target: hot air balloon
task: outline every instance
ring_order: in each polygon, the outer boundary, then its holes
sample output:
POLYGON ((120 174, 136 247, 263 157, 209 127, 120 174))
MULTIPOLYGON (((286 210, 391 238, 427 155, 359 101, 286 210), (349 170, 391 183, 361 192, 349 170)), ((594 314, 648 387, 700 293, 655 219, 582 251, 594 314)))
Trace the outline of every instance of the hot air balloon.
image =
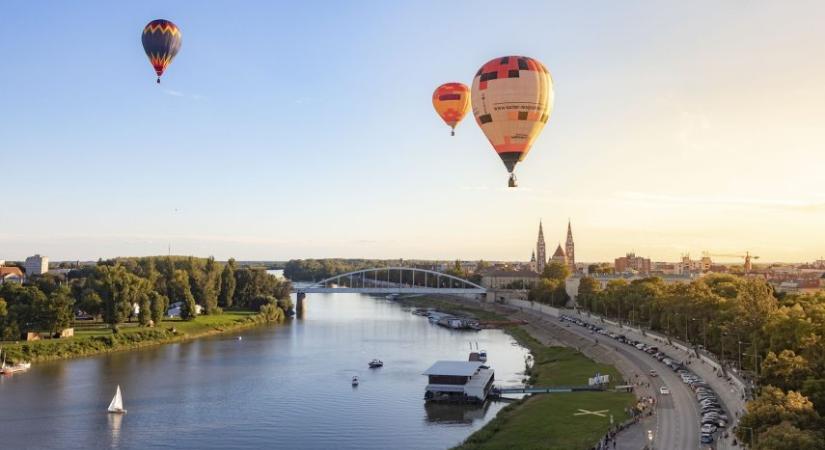
POLYGON ((517 186, 513 171, 517 163, 523 160, 550 117, 553 103, 553 85, 550 73, 542 63, 532 58, 521 56, 506 56, 491 60, 482 66, 475 75, 471 90, 472 108, 476 121, 502 160, 510 174, 509 187, 517 186))
POLYGON ((142 42, 145 52, 157 74, 157 83, 160 83, 160 77, 179 51, 181 44, 181 33, 179 28, 175 24, 170 21, 162 19, 150 21, 145 27, 142 34, 142 42))
POLYGON ((433 105, 437 113, 452 130, 451 135, 455 135, 454 129, 457 125, 464 117, 468 111, 470 106, 469 88, 462 83, 455 82, 451 82, 440 85, 434 92, 432 98, 433 105))

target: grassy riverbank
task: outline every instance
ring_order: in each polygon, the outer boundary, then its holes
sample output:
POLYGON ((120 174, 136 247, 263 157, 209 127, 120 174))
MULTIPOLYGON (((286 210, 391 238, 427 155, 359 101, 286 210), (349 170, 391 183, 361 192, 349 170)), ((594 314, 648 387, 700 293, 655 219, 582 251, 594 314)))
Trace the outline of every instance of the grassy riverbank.
POLYGON ((228 311, 218 315, 199 316, 192 321, 174 320, 163 321, 157 328, 147 328, 123 324, 117 334, 112 334, 111 330, 104 326, 97 326, 78 328, 74 337, 61 339, 50 339, 27 342, 1 342, 3 352, 10 361, 28 361, 35 362, 80 357, 139 348, 197 338, 241 329, 265 323, 265 319, 259 314, 246 311, 228 311))
MULTIPOLYGON (((617 424, 626 418, 625 409, 633 404, 635 399, 634 394, 606 391, 535 395, 509 405, 484 427, 466 439, 457 449, 461 450, 524 449, 540 448, 545 449, 590 449, 607 431, 610 426, 610 415, 617 424), (582 414, 580 410, 599 412, 600 415, 582 414)), ((527 371, 532 385, 584 385, 595 373, 608 374, 614 382, 621 380, 620 374, 614 367, 592 361, 574 349, 554 346, 545 346, 531 335, 523 326, 511 326, 503 329, 522 345, 530 350, 534 361, 532 368, 527 371)), ((461 302, 438 298, 420 297, 402 300, 406 304, 418 307, 431 307, 448 313, 468 315, 487 320, 507 320, 503 315, 471 306, 461 302)))

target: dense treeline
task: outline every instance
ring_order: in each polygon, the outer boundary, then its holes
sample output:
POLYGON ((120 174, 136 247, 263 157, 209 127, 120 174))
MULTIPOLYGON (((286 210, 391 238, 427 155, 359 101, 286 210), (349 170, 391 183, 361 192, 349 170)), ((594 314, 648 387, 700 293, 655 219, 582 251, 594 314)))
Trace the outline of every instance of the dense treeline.
POLYGON ((143 326, 161 322, 171 304, 181 302, 181 318, 190 319, 194 317, 199 306, 203 314, 220 314, 225 307, 258 311, 264 309, 267 315, 276 319, 291 308, 290 283, 268 274, 265 270, 240 267, 231 258, 226 265, 218 263, 213 258, 175 257, 146 257, 142 258, 123 258, 101 261, 96 265, 72 270, 65 278, 49 274, 33 278, 25 285, 7 283, 0 286, 0 337, 6 340, 15 340, 27 331, 46 331, 54 333, 70 325, 76 313, 102 318, 115 332, 120 323, 134 317, 143 326), (135 316, 136 304, 140 312, 135 316))
POLYGON ((750 371, 759 383, 756 398, 748 403, 748 412, 742 417, 737 434, 741 440, 750 443, 752 427, 756 448, 787 449, 825 449, 824 421, 825 413, 825 293, 777 295, 765 280, 728 275, 710 275, 689 283, 668 285, 658 278, 649 278, 633 281, 613 280, 603 290, 595 279, 584 277, 581 281, 577 302, 582 307, 591 311, 641 325, 707 348, 730 366, 741 366, 742 370, 750 371))
POLYGON ((290 260, 285 264, 284 271, 284 276, 289 279, 295 281, 317 281, 341 274, 364 269, 380 267, 384 267, 388 265, 387 261, 379 260, 355 259, 303 259, 299 260, 290 260))

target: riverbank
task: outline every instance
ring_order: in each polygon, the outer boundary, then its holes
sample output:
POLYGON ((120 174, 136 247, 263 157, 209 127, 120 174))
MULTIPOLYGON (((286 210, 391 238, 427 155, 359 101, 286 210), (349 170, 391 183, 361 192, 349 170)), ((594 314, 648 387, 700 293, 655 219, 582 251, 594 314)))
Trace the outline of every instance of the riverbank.
MULTIPOLYGON (((460 445, 454 448, 460 450, 480 450, 521 448, 584 449, 593 447, 611 427, 611 422, 620 423, 627 418, 627 409, 636 402, 633 394, 608 391, 601 392, 581 392, 530 396, 509 405, 484 427, 470 436, 460 445), (595 411, 599 414, 582 414, 582 411, 595 411)), ((610 365, 596 363, 575 349, 558 345, 551 340, 547 346, 538 340, 542 337, 533 334, 530 326, 510 326, 502 328, 533 354, 533 365, 524 372, 532 385, 581 385, 587 383, 587 379, 597 373, 611 375, 611 387, 622 379, 617 369, 610 365)), ((482 305, 472 302, 446 298, 417 297, 410 299, 403 299, 401 303, 417 307, 432 307, 448 313, 466 315, 488 320, 508 320, 513 318, 501 313, 483 309, 482 305)))
POLYGON ((100 327, 96 328, 78 329, 74 337, 61 339, 52 339, 24 342, 2 342, 3 352, 10 362, 22 361, 39 362, 90 356, 114 352, 131 350, 194 339, 235 331, 267 323, 269 322, 260 314, 249 311, 227 311, 219 315, 207 315, 199 316, 190 321, 178 320, 163 321, 159 327, 151 328, 122 325, 118 334, 113 334, 108 328, 100 327))

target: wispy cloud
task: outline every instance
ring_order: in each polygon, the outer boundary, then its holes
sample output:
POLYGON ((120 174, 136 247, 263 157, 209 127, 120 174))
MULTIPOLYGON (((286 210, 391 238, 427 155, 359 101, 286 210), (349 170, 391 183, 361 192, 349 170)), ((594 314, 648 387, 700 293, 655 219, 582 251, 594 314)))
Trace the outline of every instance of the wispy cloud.
POLYGON ((688 205, 712 205, 789 210, 804 212, 825 212, 825 198, 802 200, 760 199, 737 197, 707 196, 681 196, 666 194, 645 193, 630 191, 624 191, 614 194, 620 199, 661 204, 688 205))
POLYGON ((183 92, 175 90, 169 89, 164 89, 164 93, 171 96, 184 98, 189 98, 195 100, 200 100, 205 98, 202 94, 187 94, 183 92))

